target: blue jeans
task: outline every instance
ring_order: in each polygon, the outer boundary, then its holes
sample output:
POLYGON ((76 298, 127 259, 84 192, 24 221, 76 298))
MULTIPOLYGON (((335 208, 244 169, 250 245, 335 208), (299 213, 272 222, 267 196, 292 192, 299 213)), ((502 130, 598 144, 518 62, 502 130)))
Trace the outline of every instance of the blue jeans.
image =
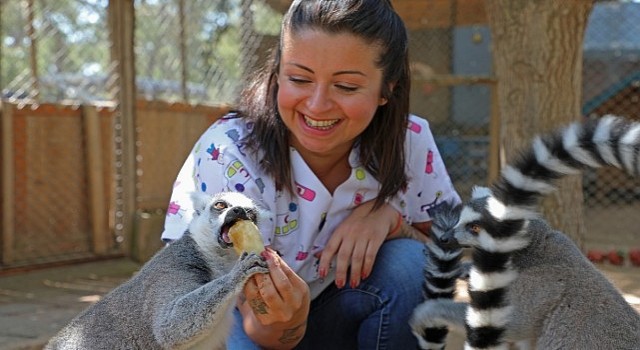
MULTIPOLYGON (((328 287, 315 299, 311 302, 306 334, 296 349, 411 349, 417 349, 417 342, 410 330, 408 321, 415 307, 423 301, 422 291, 424 278, 423 269, 425 260, 423 243, 408 239, 397 239, 385 242, 380 248, 371 275, 355 288, 346 287, 339 289, 333 284, 328 287)), ((240 312, 236 308, 235 312, 236 322, 227 343, 227 349, 234 350, 260 349, 244 334, 240 312)))

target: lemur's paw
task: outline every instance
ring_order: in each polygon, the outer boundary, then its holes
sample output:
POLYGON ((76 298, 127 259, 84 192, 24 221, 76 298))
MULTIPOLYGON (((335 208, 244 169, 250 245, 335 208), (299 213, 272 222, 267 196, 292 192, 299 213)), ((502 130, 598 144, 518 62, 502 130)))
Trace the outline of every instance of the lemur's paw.
POLYGON ((415 331, 423 330, 425 328, 435 328, 446 327, 447 325, 446 321, 441 317, 451 310, 449 310, 455 303, 450 299, 430 299, 432 300, 427 300, 417 306, 414 310, 409 322, 410 327, 415 331))
POLYGON ((243 252, 240 257, 236 265, 236 267, 240 273, 246 276, 246 278, 258 273, 269 273, 267 263, 263 257, 255 253, 251 253, 243 252))

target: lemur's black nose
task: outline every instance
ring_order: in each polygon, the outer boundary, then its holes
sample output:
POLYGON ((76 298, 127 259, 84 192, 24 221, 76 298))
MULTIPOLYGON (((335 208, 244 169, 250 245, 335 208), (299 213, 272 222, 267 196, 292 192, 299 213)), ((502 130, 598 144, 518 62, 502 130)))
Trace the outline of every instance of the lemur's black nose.
POLYGON ((450 249, 456 249, 460 247, 459 243, 451 233, 448 233, 438 238, 438 244, 442 247, 450 249))
POLYGON ((240 207, 233 207, 235 208, 231 208, 231 210, 234 214, 239 215, 245 211, 240 207))
POLYGON ((240 219, 247 220, 249 219, 247 213, 245 209, 241 207, 232 207, 234 208, 230 208, 228 213, 227 214, 227 220, 231 219, 234 220, 240 219))

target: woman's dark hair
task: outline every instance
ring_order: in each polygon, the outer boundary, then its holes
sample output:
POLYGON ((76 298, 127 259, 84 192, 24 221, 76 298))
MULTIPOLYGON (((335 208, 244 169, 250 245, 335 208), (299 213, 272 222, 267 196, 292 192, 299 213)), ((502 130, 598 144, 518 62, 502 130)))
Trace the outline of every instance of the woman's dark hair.
POLYGON ((320 30, 327 33, 345 33, 352 34, 381 49, 376 65, 382 70, 383 76, 381 90, 382 97, 388 101, 385 105, 379 106, 370 124, 358 138, 361 162, 366 168, 381 184, 380 192, 375 207, 379 206, 399 191, 406 188, 407 181, 404 148, 409 109, 410 77, 409 72, 407 32, 403 22, 394 10, 389 0, 294 0, 283 19, 280 42, 273 50, 269 59, 254 80, 247 85, 242 94, 238 112, 253 123, 253 130, 247 140, 247 146, 265 151, 260 162, 266 172, 275 178, 277 186, 293 192, 289 156, 289 132, 278 113, 277 102, 277 76, 280 64, 282 36, 285 32, 296 33, 306 29, 320 30))

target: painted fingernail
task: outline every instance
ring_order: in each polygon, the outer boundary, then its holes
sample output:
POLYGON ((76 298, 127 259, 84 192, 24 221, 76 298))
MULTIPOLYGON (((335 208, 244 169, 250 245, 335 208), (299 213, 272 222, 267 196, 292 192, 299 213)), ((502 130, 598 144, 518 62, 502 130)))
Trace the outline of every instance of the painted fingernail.
POLYGON ((368 273, 366 272, 362 272, 361 278, 364 280, 365 279, 368 277, 368 273))
POLYGON ((342 279, 336 279, 335 283, 338 288, 343 288, 345 285, 345 281, 342 279))
POLYGON ((356 288, 358 286, 359 282, 358 280, 351 280, 350 286, 352 287, 350 288, 356 288))
POLYGON ((324 268, 319 268, 318 273, 320 278, 325 278, 327 274, 326 269, 324 268))

